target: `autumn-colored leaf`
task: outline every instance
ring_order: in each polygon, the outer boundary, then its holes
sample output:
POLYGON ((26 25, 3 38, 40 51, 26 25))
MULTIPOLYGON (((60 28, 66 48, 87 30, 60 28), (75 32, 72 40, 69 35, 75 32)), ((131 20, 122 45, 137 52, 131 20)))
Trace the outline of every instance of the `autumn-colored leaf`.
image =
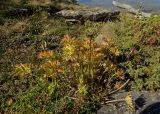
POLYGON ((13 104, 13 99, 12 98, 8 98, 6 101, 6 103, 9 107, 10 106, 13 104))
POLYGON ((44 59, 53 57, 54 55, 53 51, 43 51, 45 52, 40 52, 38 55, 39 60, 40 59, 44 59))
POLYGON ((130 93, 125 97, 125 102, 126 102, 131 112, 134 112, 134 107, 132 97, 130 93))
POLYGON ((31 64, 25 63, 27 64, 16 64, 13 69, 13 74, 17 75, 24 76, 31 73, 32 72, 31 69, 31 64))

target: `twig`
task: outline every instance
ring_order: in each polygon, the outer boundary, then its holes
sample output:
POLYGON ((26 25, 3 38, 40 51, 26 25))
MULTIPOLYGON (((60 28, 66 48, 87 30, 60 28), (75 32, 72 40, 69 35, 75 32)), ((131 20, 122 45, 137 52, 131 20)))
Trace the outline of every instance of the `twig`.
POLYGON ((118 102, 125 102, 125 100, 123 99, 119 99, 117 100, 113 100, 104 102, 103 104, 106 104, 118 102))
POLYGON ((113 94, 117 92, 127 85, 130 80, 129 78, 124 84, 117 89, 113 91, 106 95, 110 95, 113 94))
POLYGON ((67 97, 73 100, 77 100, 79 98, 73 97, 67 97))

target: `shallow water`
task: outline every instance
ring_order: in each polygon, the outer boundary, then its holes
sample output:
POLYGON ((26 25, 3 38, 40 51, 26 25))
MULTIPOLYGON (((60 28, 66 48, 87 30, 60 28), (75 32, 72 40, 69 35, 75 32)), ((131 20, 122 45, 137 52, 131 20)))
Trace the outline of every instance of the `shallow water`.
MULTIPOLYGON (((143 6, 143 10, 147 12, 160 12, 160 0, 115 0, 123 3, 131 4, 129 5, 131 5, 135 7, 135 8, 139 8, 141 4, 143 6)), ((114 0, 78 0, 79 3, 82 4, 94 6, 99 6, 109 9, 114 9, 116 8, 112 6, 112 1, 114 0)))

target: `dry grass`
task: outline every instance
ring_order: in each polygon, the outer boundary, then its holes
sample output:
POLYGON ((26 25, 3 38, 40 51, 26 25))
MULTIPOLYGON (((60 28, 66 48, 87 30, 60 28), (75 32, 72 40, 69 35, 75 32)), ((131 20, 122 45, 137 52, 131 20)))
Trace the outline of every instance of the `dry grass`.
POLYGON ((52 1, 50 0, 28 0, 28 5, 37 5, 35 6, 40 5, 45 5, 43 6, 51 4, 52 1))

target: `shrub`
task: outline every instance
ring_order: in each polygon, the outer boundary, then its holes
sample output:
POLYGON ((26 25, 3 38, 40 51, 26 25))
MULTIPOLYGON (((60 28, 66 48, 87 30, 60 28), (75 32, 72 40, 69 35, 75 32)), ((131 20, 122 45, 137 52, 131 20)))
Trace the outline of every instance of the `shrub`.
POLYGON ((130 78, 134 80, 133 85, 135 88, 140 90, 145 89, 151 90, 155 89, 155 90, 160 88, 160 82, 158 66, 160 65, 159 59, 160 55, 158 49, 159 51, 160 31, 159 26, 160 18, 158 17, 152 17, 154 18, 144 19, 134 19, 128 18, 119 22, 115 23, 111 23, 108 28, 108 29, 113 36, 115 42, 117 42, 117 45, 119 49, 123 54, 123 59, 121 63, 121 66, 125 68, 130 78))
POLYGON ((122 68, 118 67, 117 65, 113 63, 109 56, 117 57, 117 52, 112 49, 117 47, 111 47, 108 45, 104 45, 100 46, 90 38, 85 38, 81 40, 67 36, 65 36, 61 41, 62 48, 58 51, 46 50, 43 51, 38 54, 39 64, 25 64, 15 65, 13 69, 14 76, 21 76, 30 75, 29 77, 34 80, 35 83, 31 84, 27 90, 16 99, 15 103, 13 103, 13 110, 23 112, 30 111, 30 113, 47 112, 63 113, 72 110, 73 113, 77 112, 81 112, 81 113, 85 112, 90 111, 96 108, 101 101, 103 101, 103 97, 113 90, 118 88, 116 84, 121 84, 125 79, 125 74, 122 68), (86 104, 89 100, 90 102, 87 106, 86 104), (86 111, 85 107, 88 107, 86 111))

